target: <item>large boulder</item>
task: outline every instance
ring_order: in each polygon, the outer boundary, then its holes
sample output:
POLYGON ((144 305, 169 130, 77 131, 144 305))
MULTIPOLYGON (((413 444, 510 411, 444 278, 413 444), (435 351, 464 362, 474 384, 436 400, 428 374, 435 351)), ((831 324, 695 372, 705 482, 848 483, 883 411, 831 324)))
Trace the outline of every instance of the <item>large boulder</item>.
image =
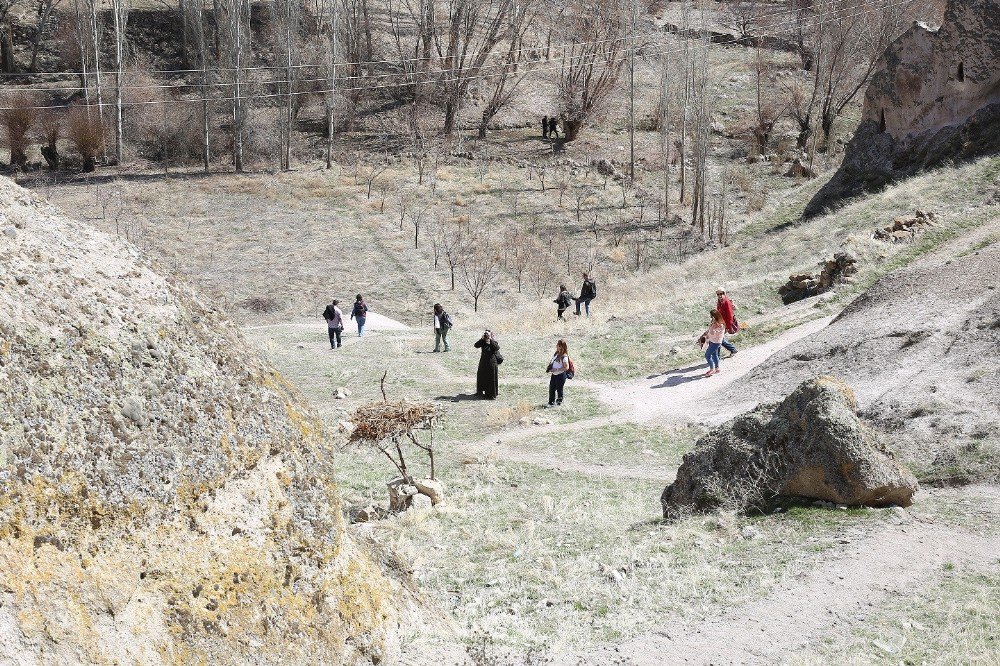
POLYGON ((850 384, 856 395, 864 421, 884 433, 895 456, 923 481, 941 483, 1000 480, 1000 369, 995 358, 1000 346, 1000 243, 964 253, 950 260, 947 255, 923 260, 919 265, 887 274, 851 303, 827 327, 779 351, 721 392, 717 400, 740 412, 762 403, 779 401, 802 383, 821 374, 835 375, 850 384))
POLYGON ((25 190, 0 177, 0 597, 0 664, 118 663, 123 664, 208 663, 371 664, 392 661, 399 620, 390 582, 346 533, 333 476, 330 434, 294 388, 256 355, 226 318, 184 287, 156 273, 129 244, 65 218, 25 190))
POLYGON ((839 380, 824 376, 804 383, 780 403, 763 405, 720 426, 700 440, 693 451, 685 456, 674 483, 664 490, 661 499, 665 518, 675 518, 688 512, 705 512, 723 509, 741 511, 767 511, 791 499, 804 498, 849 505, 885 506, 892 504, 908 507, 917 488, 917 479, 890 456, 876 434, 858 419, 856 400, 849 386, 839 380))

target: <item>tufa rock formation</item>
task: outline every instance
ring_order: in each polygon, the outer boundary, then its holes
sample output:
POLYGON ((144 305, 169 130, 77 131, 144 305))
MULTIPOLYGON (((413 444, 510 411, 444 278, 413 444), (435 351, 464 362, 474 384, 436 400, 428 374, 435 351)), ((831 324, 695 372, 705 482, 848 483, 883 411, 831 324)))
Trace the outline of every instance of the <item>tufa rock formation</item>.
POLYGON ((137 664, 200 663, 376 664, 392 661, 398 624, 390 583, 345 534, 325 426, 286 381, 257 357, 225 318, 182 286, 153 272, 130 245, 66 218, 5 178, 0 180, 0 486, 0 663, 104 663, 137 664))
POLYGON ((996 0, 948 0, 942 25, 935 30, 918 22, 891 44, 883 55, 872 76, 866 94, 861 122, 846 150, 844 161, 839 171, 808 205, 806 215, 814 215, 843 197, 874 189, 950 160, 962 160, 1000 152, 1000 41, 1000 6, 996 0))
POLYGON ((685 456, 674 483, 664 490, 661 499, 665 518, 672 519, 689 512, 706 512, 724 509, 740 511, 768 511, 792 499, 805 498, 849 505, 885 506, 890 504, 909 506, 917 485, 916 478, 891 458, 874 432, 857 419, 855 398, 849 386, 831 377, 821 377, 804 383, 780 403, 763 405, 720 426, 701 439, 693 451, 685 456))
POLYGON ((790 276, 788 282, 781 286, 778 291, 785 305, 829 291, 836 285, 847 281, 857 272, 856 259, 850 254, 846 252, 839 252, 830 260, 819 262, 820 272, 818 276, 811 273, 794 274, 790 276))

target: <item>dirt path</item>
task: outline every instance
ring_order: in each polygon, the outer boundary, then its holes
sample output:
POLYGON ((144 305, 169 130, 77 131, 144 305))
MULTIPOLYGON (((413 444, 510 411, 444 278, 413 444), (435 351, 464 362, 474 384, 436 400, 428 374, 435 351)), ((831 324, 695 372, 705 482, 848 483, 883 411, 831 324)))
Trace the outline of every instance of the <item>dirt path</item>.
MULTIPOLYGON (((874 606, 887 599, 906 599, 940 574, 945 564, 979 567, 996 562, 1000 551, 1000 534, 981 535, 949 526, 913 522, 875 532, 838 552, 830 560, 800 579, 787 582, 781 589, 761 600, 735 607, 718 616, 690 623, 666 626, 613 647, 558 657, 553 666, 603 665, 630 666, 668 666, 672 664, 776 664, 795 650, 818 645, 826 638, 844 634, 865 623, 874 606)), ((982 497, 1000 507, 995 498, 982 497)))
POLYGON ((600 398, 611 407, 613 413, 563 424, 521 427, 490 436, 484 441, 470 443, 463 447, 470 453, 506 460, 521 462, 559 471, 581 473, 602 477, 672 480, 676 469, 653 466, 637 467, 585 463, 518 447, 518 442, 554 434, 563 434, 623 423, 647 424, 681 420, 715 424, 735 416, 740 410, 733 406, 714 402, 712 396, 745 375, 776 352, 826 326, 833 317, 826 317, 797 326, 765 344, 741 350, 735 357, 723 360, 723 372, 713 377, 703 378, 704 364, 673 370, 643 379, 607 384, 581 382, 577 385, 596 390, 600 398))

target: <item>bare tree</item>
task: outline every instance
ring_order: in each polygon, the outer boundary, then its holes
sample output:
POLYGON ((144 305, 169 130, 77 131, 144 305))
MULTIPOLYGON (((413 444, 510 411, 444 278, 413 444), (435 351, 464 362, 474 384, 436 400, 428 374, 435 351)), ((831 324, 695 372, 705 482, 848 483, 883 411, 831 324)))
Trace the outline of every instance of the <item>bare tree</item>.
POLYGON ((456 287, 456 275, 465 258, 467 249, 467 235, 463 225, 459 223, 449 223, 442 228, 441 239, 441 245, 444 256, 449 268, 450 278, 450 290, 454 291, 456 287))
POLYGON ((35 30, 31 40, 31 56, 28 70, 33 72, 36 71, 38 55, 43 40, 55 21, 56 14, 58 14, 57 7, 62 0, 34 0, 36 20, 35 30))
POLYGON ((566 18, 566 41, 570 43, 564 54, 559 83, 559 111, 562 118, 566 141, 574 141, 590 117, 604 104, 614 91, 626 60, 628 23, 625 8, 620 0, 581 0, 575 14, 566 18))
POLYGON ((484 96, 478 134, 480 139, 485 138, 489 124, 496 115, 511 102, 519 86, 529 72, 528 68, 518 70, 517 66, 521 56, 521 50, 525 33, 531 26, 538 14, 537 5, 529 5, 529 3, 513 3, 511 11, 509 25, 507 32, 508 47, 506 55, 500 63, 499 69, 483 78, 482 88, 489 92, 484 96))
POLYGON ((724 0, 722 11, 719 15, 720 23, 735 32, 738 44, 749 46, 756 35, 762 15, 763 3, 757 0, 724 0))
POLYGON ((440 84, 442 89, 445 113, 443 132, 448 135, 453 133, 461 102, 471 82, 479 77, 481 70, 496 47, 505 38, 515 39, 510 30, 513 26, 514 0, 446 0, 447 12, 447 22, 441 35, 435 32, 435 45, 440 57, 442 72, 440 84))
POLYGON ((0 73, 16 73, 17 67, 14 56, 13 39, 13 29, 11 23, 11 12, 25 0, 0 0, 0 73))
POLYGON ((480 228, 476 233, 467 256, 461 266, 461 283, 474 302, 474 311, 478 312, 478 306, 480 299, 487 289, 493 286, 500 272, 500 254, 495 245, 492 229, 480 228))
POLYGON ((752 53, 751 57, 750 68, 753 75, 755 96, 755 116, 753 126, 751 130, 756 148, 759 154, 765 154, 776 124, 783 116, 786 110, 780 105, 770 80, 774 70, 774 64, 764 52, 762 48, 758 46, 752 53))
POLYGON ((124 62, 126 43, 126 29, 129 9, 128 0, 111 0, 115 41, 115 125, 116 159, 117 163, 122 164, 124 157, 124 123, 123 108, 124 62))
POLYGON ((385 155, 382 161, 362 167, 361 172, 366 184, 367 199, 371 199, 373 187, 376 180, 389 169, 388 155, 385 155))
POLYGON ((847 0, 840 0, 819 5, 814 28, 815 58, 814 85, 819 91, 817 96, 821 127, 825 141, 829 143, 835 121, 868 81, 882 53, 899 32, 902 16, 901 6, 892 5, 862 12, 843 12, 843 6, 847 0))

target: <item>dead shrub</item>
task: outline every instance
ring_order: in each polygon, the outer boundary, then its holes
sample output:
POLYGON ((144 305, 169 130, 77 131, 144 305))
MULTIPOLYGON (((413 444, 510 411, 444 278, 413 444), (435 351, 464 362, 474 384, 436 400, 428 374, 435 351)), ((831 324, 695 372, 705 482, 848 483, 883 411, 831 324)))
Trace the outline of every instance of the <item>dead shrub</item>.
POLYGON ((84 173, 94 171, 96 164, 96 158, 104 148, 105 142, 104 130, 97 116, 96 112, 92 114, 88 108, 75 106, 68 112, 66 125, 67 137, 74 149, 81 159, 84 173))
POLYGON ((238 307, 257 313, 272 313, 279 310, 280 306, 276 299, 272 297, 260 297, 258 296, 245 299, 237 303, 238 307))
POLYGON ((30 144, 29 133, 36 122, 39 114, 37 99, 29 93, 18 91, 4 97, 3 108, 0 112, 0 124, 3 128, 6 139, 6 145, 10 152, 10 163, 12 167, 24 169, 27 161, 26 150, 30 144))

